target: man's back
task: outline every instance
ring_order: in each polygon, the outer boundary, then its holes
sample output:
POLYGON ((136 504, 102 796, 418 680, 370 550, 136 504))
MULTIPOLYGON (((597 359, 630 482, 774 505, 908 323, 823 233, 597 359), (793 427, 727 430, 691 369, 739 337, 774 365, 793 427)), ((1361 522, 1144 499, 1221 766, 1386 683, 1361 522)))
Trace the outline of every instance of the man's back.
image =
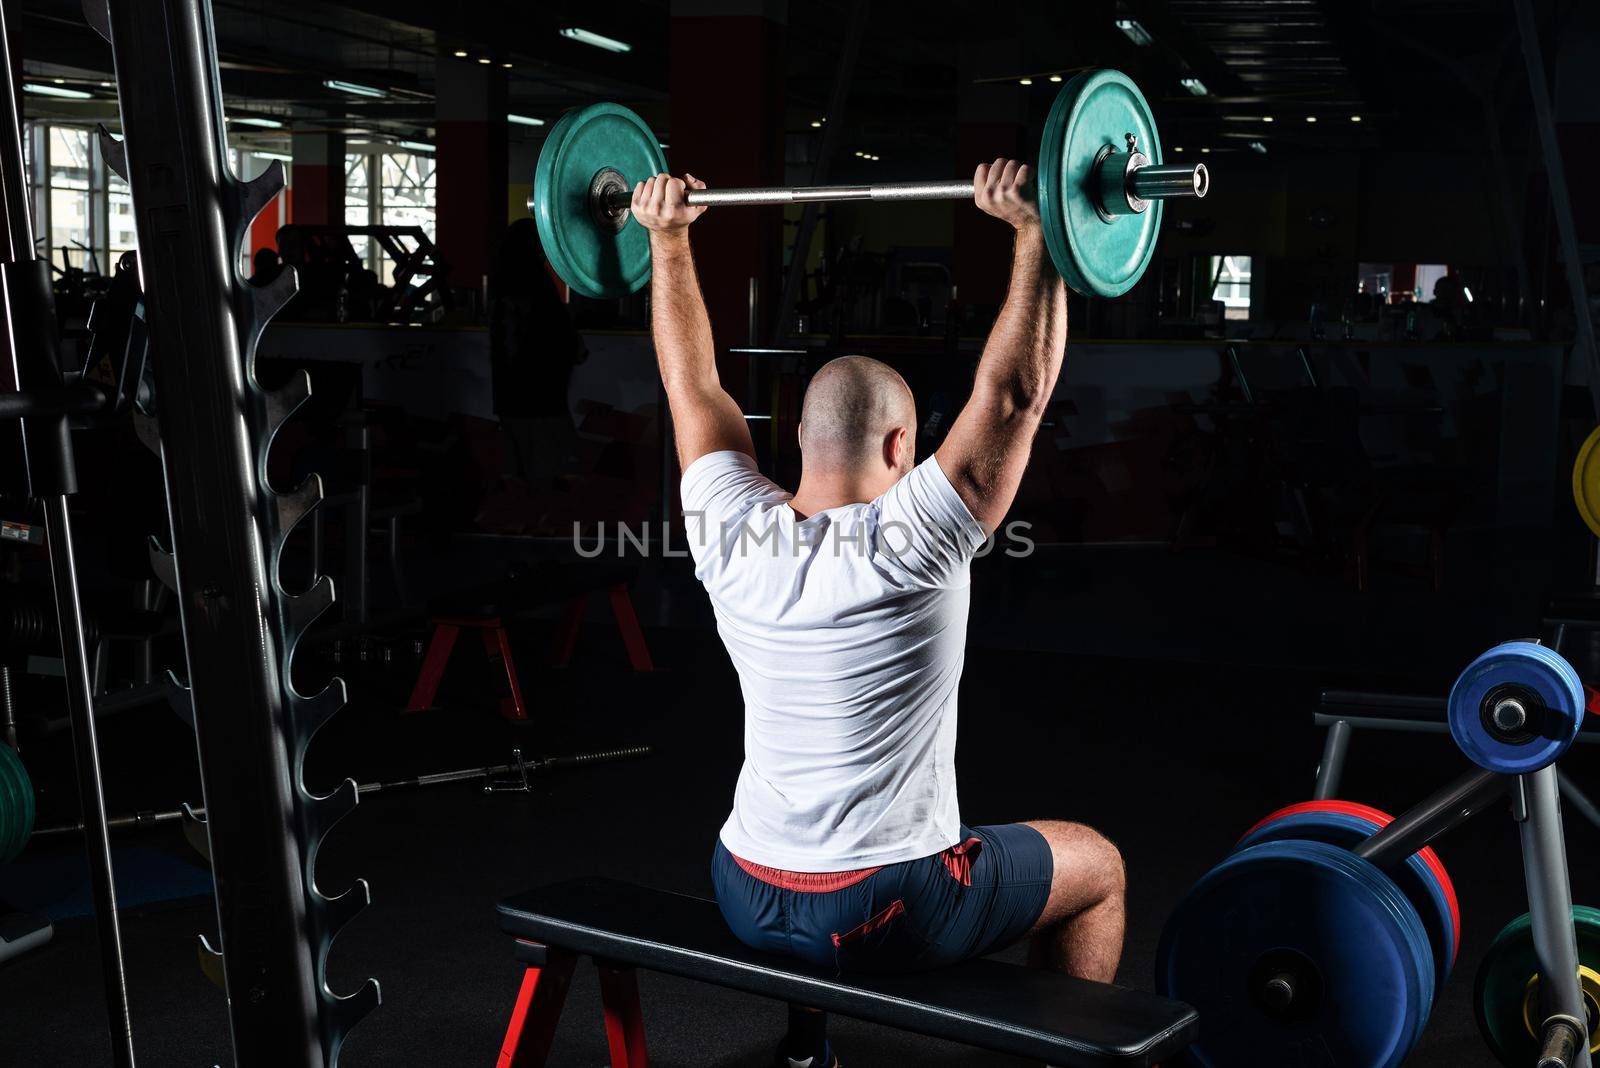
POLYGON ((970 559, 985 536, 934 458, 925 461, 873 502, 834 507, 802 519, 789 505, 791 495, 762 476, 748 454, 717 451, 700 458, 684 473, 682 496, 696 572, 712 599, 721 636, 740 677, 745 703, 745 762, 722 841, 732 854, 750 862, 792 872, 846 871, 928 856, 957 843, 961 831, 954 773, 957 693, 964 657, 970 559))

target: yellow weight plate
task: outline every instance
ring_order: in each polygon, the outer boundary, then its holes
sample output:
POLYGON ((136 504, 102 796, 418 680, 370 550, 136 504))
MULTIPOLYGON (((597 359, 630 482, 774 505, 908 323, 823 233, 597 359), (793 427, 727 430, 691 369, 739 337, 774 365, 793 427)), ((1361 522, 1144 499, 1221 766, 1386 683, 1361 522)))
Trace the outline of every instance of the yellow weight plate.
POLYGON ((1587 438, 1580 449, 1573 468, 1572 485, 1574 499, 1579 513, 1585 523, 1596 536, 1600 536, 1600 427, 1597 427, 1587 438))

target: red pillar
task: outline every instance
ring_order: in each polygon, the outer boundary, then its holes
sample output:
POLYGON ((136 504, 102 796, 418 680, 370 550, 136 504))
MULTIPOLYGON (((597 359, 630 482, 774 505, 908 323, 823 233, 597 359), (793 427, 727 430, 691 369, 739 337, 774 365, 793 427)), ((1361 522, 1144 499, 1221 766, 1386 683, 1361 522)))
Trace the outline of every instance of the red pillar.
MULTIPOLYGON (((670 166, 675 175, 689 171, 715 188, 784 184, 784 143, 786 124, 784 105, 785 45, 784 4, 759 0, 673 0, 670 39, 670 166)), ((726 359, 726 349, 749 342, 749 279, 759 281, 760 331, 768 330, 773 307, 781 294, 781 267, 784 233, 781 208, 741 208, 709 212, 692 228, 697 265, 717 344, 722 381, 735 398, 743 399, 747 369, 744 359, 726 359)))
POLYGON ((436 119, 437 173, 436 245, 449 270, 450 287, 481 294, 494 252, 506 232, 508 151, 506 72, 495 64, 483 64, 442 52, 437 61, 436 119))
POLYGON ((303 224, 318 225, 343 224, 345 201, 345 139, 342 133, 319 133, 295 133, 292 138, 292 184, 295 190, 295 221, 303 224))
MULTIPOLYGON (((1003 156, 1034 164, 1038 146, 1026 146, 1028 94, 1034 89, 1011 82, 977 81, 1004 73, 1026 70, 1019 40, 972 42, 961 50, 955 173, 969 177, 978 164, 1003 156)), ((953 276, 961 306, 997 306, 1003 301, 1008 283, 1012 244, 1012 232, 1002 223, 968 206, 956 208, 954 227, 953 276)))

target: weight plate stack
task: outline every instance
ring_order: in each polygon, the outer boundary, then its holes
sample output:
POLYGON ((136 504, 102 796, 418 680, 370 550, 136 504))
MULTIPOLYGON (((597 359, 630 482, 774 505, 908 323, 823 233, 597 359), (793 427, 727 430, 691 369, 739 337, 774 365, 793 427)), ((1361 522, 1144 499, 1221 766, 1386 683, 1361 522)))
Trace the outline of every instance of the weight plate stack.
POLYGON ((1435 986, 1434 953, 1421 917, 1396 884, 1376 867, 1343 848, 1319 841, 1268 841, 1239 850, 1205 875, 1182 901, 1164 929, 1158 950, 1156 985, 1161 994, 1192 1004, 1200 1013, 1200 1037, 1186 1053, 1189 1062, 1212 1068, 1273 1068, 1302 1063, 1313 1049, 1318 1063, 1353 1068, 1393 1068, 1402 1062, 1419 1038, 1431 1008, 1435 986))
POLYGON ((1584 522, 1596 536, 1600 536, 1600 428, 1595 428, 1580 447, 1573 469, 1572 480, 1572 491, 1577 509, 1584 522))
POLYGON ((0 863, 5 863, 15 858, 22 850, 32 833, 35 816, 35 798, 31 780, 17 753, 6 743, 0 741, 0 863))
MULTIPOLYGON (((1299 803, 1274 812, 1247 831, 1234 848, 1241 849, 1267 841, 1313 840, 1353 850, 1358 844, 1392 822, 1392 817, 1378 809, 1347 801, 1323 800, 1299 803)), ((1389 874, 1420 915, 1434 953, 1436 994, 1442 988, 1452 969, 1459 951, 1461 925, 1459 904, 1452 880, 1435 852, 1429 847, 1409 857, 1405 866, 1389 874)))
POLYGON ((1585 712, 1585 696, 1581 680, 1565 659, 1549 648, 1530 641, 1511 641, 1495 646, 1472 661, 1454 683, 1446 706, 1452 737, 1468 758, 1483 768, 1505 774, 1527 774, 1538 770, 1557 760, 1575 740, 1585 712), (1502 722, 1498 717, 1508 709, 1514 716, 1502 722))
MULTIPOLYGON (((1525 914, 1504 927, 1491 944, 1477 972, 1474 1000, 1479 1030, 1499 1062, 1512 1068, 1519 1068, 1536 1063, 1540 1053, 1537 1031, 1542 1023, 1538 992, 1538 962, 1533 944, 1530 915, 1525 914)), ((1578 946, 1580 984, 1583 988, 1591 1051, 1600 1055, 1600 909, 1574 905, 1573 916, 1578 946)))
POLYGON ((617 104, 599 103, 567 112, 552 128, 540 152, 533 183, 537 194, 530 206, 546 254, 557 274, 578 293, 596 299, 620 298, 640 289, 651 277, 648 233, 642 226, 630 225, 626 213, 610 217, 598 209, 597 198, 606 188, 632 188, 636 182, 667 170, 658 140, 645 122, 632 111, 617 104))
POLYGON ((1047 117, 1040 148, 1037 179, 1038 201, 1044 238, 1056 268, 1075 292, 1105 298, 1119 297, 1135 285, 1151 260, 1164 211, 1163 200, 1149 201, 1146 211, 1104 219, 1098 209, 1098 162, 1104 149, 1125 152, 1127 134, 1135 135, 1138 148, 1155 164, 1162 162, 1160 144, 1151 110, 1136 84, 1121 72, 1105 69, 1082 72, 1062 87, 1047 117))

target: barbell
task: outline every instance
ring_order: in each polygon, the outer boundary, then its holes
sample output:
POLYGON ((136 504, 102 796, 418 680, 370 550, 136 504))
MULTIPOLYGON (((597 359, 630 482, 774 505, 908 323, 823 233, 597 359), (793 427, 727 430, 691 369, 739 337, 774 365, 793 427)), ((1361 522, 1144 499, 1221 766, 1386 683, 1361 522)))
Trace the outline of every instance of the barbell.
MULTIPOLYGON (((1204 165, 1165 165, 1152 112, 1134 81, 1116 70, 1083 71, 1062 86, 1047 116, 1038 156, 1036 186, 1042 230, 1053 264, 1073 291, 1106 299, 1123 295, 1140 279, 1152 255, 1166 199, 1206 196, 1210 178, 1204 165)), ((576 292, 595 299, 614 299, 639 290, 650 278, 649 242, 644 227, 629 224, 633 184, 667 169, 659 140, 639 115, 615 103, 598 103, 568 112, 550 130, 537 162, 529 205, 552 269, 576 292)), ((845 201, 969 200, 974 193, 972 179, 870 184, 689 190, 688 203, 712 206, 789 204, 845 201)))

